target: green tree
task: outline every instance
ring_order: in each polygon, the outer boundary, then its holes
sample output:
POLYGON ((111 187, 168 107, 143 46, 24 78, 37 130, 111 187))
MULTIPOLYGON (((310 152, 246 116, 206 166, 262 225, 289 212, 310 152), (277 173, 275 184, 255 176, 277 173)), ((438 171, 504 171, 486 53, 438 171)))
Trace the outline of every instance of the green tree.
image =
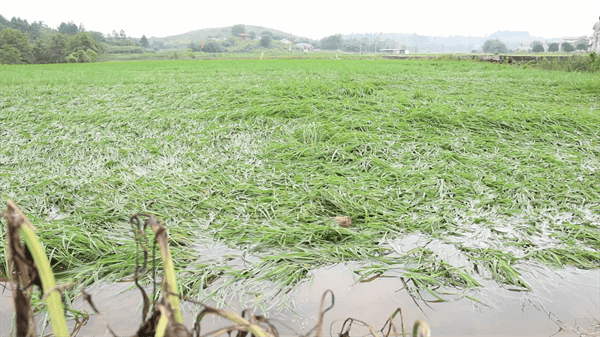
POLYGON ((238 37, 233 36, 229 36, 223 44, 224 47, 231 47, 235 46, 236 41, 240 40, 239 39, 238 37))
POLYGON ((322 39, 320 44, 322 49, 331 50, 333 50, 341 48, 343 41, 342 35, 340 34, 336 34, 338 35, 333 35, 322 39))
POLYGON ((237 36, 240 34, 244 34, 245 32, 245 25, 243 24, 239 24, 233 26, 231 31, 233 36, 237 36))
POLYGON ((581 42, 579 42, 576 47, 577 50, 582 50, 587 51, 588 49, 588 43, 585 41, 581 42))
POLYGON ((89 32, 96 42, 107 42, 106 39, 102 33, 94 31, 89 31, 89 32))
POLYGON ((482 50, 486 53, 508 53, 508 49, 506 45, 501 41, 498 39, 494 39, 496 40, 487 40, 482 47, 482 50))
POLYGON ((34 22, 30 25, 30 29, 29 34, 31 41, 35 41, 36 40, 44 37, 44 31, 48 31, 49 27, 41 21, 39 22, 34 22))
POLYGON ((533 41, 532 44, 532 50, 534 53, 538 53, 543 52, 545 51, 543 46, 542 42, 538 41, 533 41))
POLYGON ((551 52, 555 52, 559 51, 559 44, 557 43, 551 43, 548 47, 548 51, 551 52))
POLYGON ((343 41, 343 44, 342 49, 345 51, 352 52, 356 53, 361 51, 361 47, 360 42, 355 38, 354 38, 347 40, 343 41))
POLYGON ((2 17, 0 20, 0 31, 4 28, 11 28, 16 29, 22 32, 27 34, 32 42, 42 37, 42 28, 48 28, 43 22, 34 22, 30 24, 27 21, 20 18, 14 17, 9 21, 2 17))
POLYGON ((69 40, 68 37, 60 33, 56 33, 51 38, 50 46, 51 62, 54 63, 61 63, 65 62, 65 58, 67 54, 67 45, 69 40))
MULTIPOLYGON (((5 45, 9 45, 19 50, 20 54, 20 63, 33 63, 33 48, 30 43, 30 40, 28 35, 16 29, 10 28, 5 28, 0 33, 0 48, 5 45)), ((12 55, 15 53, 10 49, 5 49, 12 55)))
POLYGON ((575 50, 575 47, 571 44, 567 42, 566 42, 562 44, 562 50, 566 52, 571 52, 575 50))
POLYGON ((22 18, 13 17, 10 22, 10 27, 22 31, 20 32, 29 33, 30 27, 29 23, 25 20, 21 19, 22 18))
POLYGON ((205 53, 218 53, 222 52, 222 48, 220 44, 214 41, 209 41, 211 42, 207 42, 202 49, 205 53))
POLYGON ((253 40, 254 39, 256 38, 256 33, 254 31, 250 31, 249 36, 249 38, 253 40))
POLYGON ((266 48, 270 47, 272 38, 272 33, 268 31, 263 31, 261 34, 261 36, 260 45, 265 48, 266 48))
POLYGON ((147 48, 149 45, 149 43, 146 37, 145 36, 144 34, 141 39, 140 44, 142 47, 147 48))
POLYGON ((0 15, 0 30, 10 27, 10 21, 7 20, 4 16, 0 15))
POLYGON ((38 39, 34 44, 33 49, 34 63, 52 63, 51 52, 48 39, 38 39))
POLYGON ((102 52, 102 48, 100 44, 95 41, 93 37, 89 33, 85 32, 81 32, 69 39, 67 46, 67 54, 70 54, 75 51, 82 50, 82 51, 93 50, 96 54, 100 54, 102 52))
POLYGON ((79 33, 79 27, 71 21, 67 23, 62 22, 58 28, 58 32, 65 35, 73 36, 79 33))
POLYGON ((192 42, 187 46, 194 52, 198 52, 203 51, 202 48, 202 46, 193 42, 192 42))
POLYGON ((0 63, 3 64, 20 64, 21 62, 21 53, 18 49, 11 45, 7 44, 1 46, 0 49, 0 63))
POLYGON ((165 49, 166 47, 164 42, 162 41, 158 41, 154 40, 152 43, 153 48, 157 50, 165 49))

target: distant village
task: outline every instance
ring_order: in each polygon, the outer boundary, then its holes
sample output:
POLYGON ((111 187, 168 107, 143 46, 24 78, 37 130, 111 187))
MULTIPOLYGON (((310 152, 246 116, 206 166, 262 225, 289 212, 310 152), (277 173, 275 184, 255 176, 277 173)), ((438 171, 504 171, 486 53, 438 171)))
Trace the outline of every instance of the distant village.
MULTIPOLYGON (((375 52, 395 54, 430 53, 466 52, 475 53, 484 53, 483 42, 489 39, 496 39, 505 42, 510 52, 519 53, 535 53, 534 44, 540 44, 545 52, 553 52, 552 45, 556 45, 557 51, 563 51, 566 45, 572 46, 575 53, 586 52, 594 39, 594 35, 569 36, 558 38, 545 39, 540 37, 532 37, 526 32, 515 32, 514 36, 510 36, 510 32, 498 32, 487 37, 436 37, 402 34, 358 34, 342 35, 344 42, 339 50, 345 50, 349 41, 359 41, 356 37, 361 37, 363 43, 353 52, 375 52), (363 42, 369 40, 371 44, 363 42), (453 39, 457 40, 454 44, 453 39)), ((306 52, 329 48, 319 48, 319 41, 314 41, 317 46, 306 42, 296 43, 293 36, 275 40, 290 46, 289 50, 296 50, 306 52)), ((251 39, 250 34, 242 33, 237 36, 240 42, 251 40, 261 41, 261 36, 257 36, 251 39)), ((229 37, 210 37, 209 41, 228 41, 229 37)))
MULTIPOLYGON (((282 39, 278 41, 280 41, 291 46, 293 45, 296 49, 304 52, 308 52, 313 51, 315 50, 314 46, 308 43, 298 43, 294 44, 293 42, 293 38, 289 39, 285 38, 282 39)), ((239 42, 243 42, 249 40, 251 35, 249 34, 244 33, 240 33, 239 35, 238 33, 239 38, 239 42)), ((219 41, 219 38, 217 38, 213 37, 208 40, 215 41, 219 41)), ((253 40, 260 41, 262 37, 258 36, 253 39, 253 40)), ((227 41, 227 38, 223 38, 223 40, 227 41)))

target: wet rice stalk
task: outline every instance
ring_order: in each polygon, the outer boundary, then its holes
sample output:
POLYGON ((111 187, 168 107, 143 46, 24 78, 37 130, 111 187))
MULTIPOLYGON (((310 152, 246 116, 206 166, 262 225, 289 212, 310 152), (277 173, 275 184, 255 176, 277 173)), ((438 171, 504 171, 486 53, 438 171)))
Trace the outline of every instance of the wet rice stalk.
MULTIPOLYGON (((143 259, 141 267, 137 253, 133 280, 141 295, 143 302, 141 325, 134 336, 200 337, 203 317, 214 315, 224 318, 234 324, 202 335, 203 336, 216 336, 237 331, 239 336, 246 336, 249 332, 251 336, 264 337, 279 337, 279 332, 270 320, 247 309, 242 311, 241 315, 234 312, 211 307, 203 303, 179 295, 175 273, 168 243, 167 229, 150 214, 135 214, 130 219, 136 242, 136 249, 141 248, 143 259), (160 288, 162 297, 158 302, 156 289, 157 281, 155 263, 151 269, 154 289, 151 315, 150 311, 150 301, 144 288, 139 284, 140 274, 148 271, 148 238, 146 234, 147 227, 154 232, 154 244, 159 246, 163 269, 160 288), (202 308, 197 315, 192 331, 186 328, 179 300, 190 302, 202 308)), ((77 319, 71 333, 68 332, 64 315, 65 290, 72 285, 66 284, 55 286, 53 273, 35 233, 36 229, 13 201, 8 200, 6 208, 2 214, 6 221, 9 273, 15 311, 16 335, 23 336, 36 336, 34 314, 31 300, 33 292, 32 286, 36 285, 46 301, 55 336, 75 336, 88 320, 89 314, 82 320, 77 319), (21 234, 26 243, 26 247, 21 244, 21 234)), ((322 296, 319 309, 319 320, 314 327, 302 336, 309 337, 314 333, 314 337, 321 337, 323 333, 324 314, 334 306, 335 296, 331 290, 326 290, 322 296), (331 297, 331 304, 325 309, 325 299, 331 297)), ((381 337, 388 337, 393 328, 394 336, 407 336, 401 309, 397 309, 388 319, 381 330, 381 337), (397 330, 393 320, 398 313, 401 318, 401 335, 397 330), (384 332, 387 325, 388 331, 384 332)), ((100 317, 107 330, 113 336, 117 336, 95 304, 90 294, 82 290, 83 300, 88 303, 94 314, 100 317)), ((430 328, 424 321, 418 320, 414 324, 412 336, 430 336, 430 328)), ((346 329, 345 322, 340 334, 348 336, 354 319, 349 318, 350 324, 346 329)), ((369 325, 374 337, 378 335, 369 325)))
MULTIPOLYGON (((135 251, 128 216, 140 212, 155 214, 166 223, 181 293, 200 299, 249 291, 248 299, 263 307, 276 295, 287 293, 319 266, 358 261, 357 273, 364 279, 380 276, 399 277, 417 300, 443 301, 449 290, 460 295, 488 278, 519 291, 530 289, 521 276, 520 265, 527 262, 592 269, 600 267, 600 190, 599 79, 593 74, 549 72, 476 62, 351 60, 244 60, 236 61, 181 61, 59 65, 2 66, 0 108, 0 200, 15 199, 37 228, 59 282, 78 281, 84 286, 103 280, 131 279, 135 264, 135 251), (245 263, 232 264, 227 258, 205 261, 194 245, 206 241, 222 243, 248 257, 245 263), (397 243, 416 234, 422 241, 408 251, 397 243), (347 229, 330 219, 348 215, 353 221, 347 229), (452 253, 444 254, 428 245, 436 244, 452 253)), ((1 276, 6 277, 6 254, 0 255, 1 276)))

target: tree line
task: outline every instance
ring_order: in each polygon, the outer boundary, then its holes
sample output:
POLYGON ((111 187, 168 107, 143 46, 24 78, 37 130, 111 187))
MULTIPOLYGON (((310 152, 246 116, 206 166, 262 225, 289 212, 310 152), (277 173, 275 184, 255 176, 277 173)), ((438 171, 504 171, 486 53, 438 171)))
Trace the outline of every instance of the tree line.
MULTIPOLYGON (((546 51, 543 44, 541 41, 533 41, 531 44, 531 49, 533 53, 550 52, 558 52, 559 49, 565 52, 571 52, 577 50, 582 50, 586 51, 588 49, 588 45, 587 41, 579 41, 575 47, 571 43, 565 42, 559 45, 559 43, 553 43, 549 44, 546 51)), ((493 39, 491 40, 486 40, 483 46, 482 45, 482 50, 487 53, 508 53, 509 51, 507 47, 503 42, 498 39, 493 39)))
MULTIPOLYGON (((0 64, 41 63, 90 62, 96 61, 102 53, 144 53, 149 46, 149 40, 144 36, 139 39, 129 38, 123 29, 106 34, 94 31, 87 31, 83 24, 77 25, 71 21, 61 23, 57 28, 50 28, 42 21, 30 23, 14 16, 10 21, 0 15, 0 64)), ((344 38, 340 33, 317 40, 302 38, 297 38, 292 42, 297 43, 302 42, 312 44, 316 49, 331 50, 341 50, 349 52, 378 52, 382 49, 395 49, 402 46, 390 38, 382 39, 380 33, 373 38, 344 38)), ((183 46, 195 51, 214 53, 222 52, 226 48, 236 43, 237 39, 230 39, 226 41, 193 42, 183 46)), ((546 51, 541 41, 534 41, 531 46, 534 53, 560 51, 570 52, 576 50, 587 50, 587 41, 578 42, 576 46, 566 43, 559 44, 555 43, 550 44, 546 51)), ((485 42, 482 48, 485 53, 506 53, 510 52, 506 45, 498 39, 490 39, 485 42)), ((266 48, 271 47, 271 41, 291 37, 277 35, 268 31, 262 31, 260 35, 260 46, 266 48)), ((241 34, 246 34, 246 27, 242 23, 231 27, 231 35, 236 38, 241 34)), ((153 41, 152 46, 154 50, 165 48, 164 43, 157 41, 153 41)), ((253 30, 249 34, 250 39, 255 39, 257 35, 253 30)))
POLYGON ((99 32, 86 30, 83 24, 77 25, 71 21, 67 23, 63 22, 57 28, 50 28, 42 21, 30 23, 14 16, 10 21, 0 15, 0 63, 5 64, 58 63, 79 63, 96 61, 101 53, 114 51, 119 48, 138 46, 139 47, 148 47, 148 41, 145 36, 137 41, 128 37, 124 31, 117 32, 113 30, 112 34, 103 34, 99 32))

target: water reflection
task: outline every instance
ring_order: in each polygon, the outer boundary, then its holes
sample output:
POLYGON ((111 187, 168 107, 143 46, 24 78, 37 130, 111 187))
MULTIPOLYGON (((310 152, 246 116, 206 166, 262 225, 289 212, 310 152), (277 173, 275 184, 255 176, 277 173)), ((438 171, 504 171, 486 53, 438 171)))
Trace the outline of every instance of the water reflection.
MULTIPOLYGON (((356 267, 342 264, 315 269, 311 274, 312 282, 302 283, 291 295, 296 307, 270 308, 267 313, 269 317, 276 318, 298 332, 308 331, 317 321, 318 310, 321 297, 325 290, 330 289, 335 293, 335 307, 325 315, 324 333, 338 334, 344 319, 351 317, 367 322, 377 329, 381 328, 390 314, 398 307, 402 307, 406 323, 410 325, 418 318, 428 322, 435 336, 474 336, 539 335, 548 336, 558 331, 558 325, 548 318, 548 313, 573 326, 578 318, 599 318, 600 280, 600 270, 585 271, 572 268, 556 271, 542 266, 522 265, 523 277, 532 287, 532 292, 513 292, 488 281, 480 291, 469 293, 487 304, 483 305, 467 299, 457 298, 447 303, 431 303, 431 307, 423 306, 423 313, 405 291, 400 291, 402 284, 398 278, 379 278, 367 283, 360 283, 352 270, 356 267)), ((88 290, 97 306, 105 315, 106 320, 118 335, 133 335, 140 323, 141 295, 128 283, 97 285, 88 290)), ((10 299, 10 293, 7 289, 2 293, 0 309, 0 334, 4 336, 9 334, 12 316, 12 303, 10 299)), ((85 327, 80 331, 79 336, 104 336, 107 332, 99 316, 93 316, 85 327)), ((230 324, 210 316, 203 321, 202 329, 204 333, 230 324)), ((195 308, 187 303, 184 307, 186 326, 191 327, 193 323, 195 308)), ((240 298, 228 297, 226 301, 230 310, 241 311, 240 298)), ((73 304, 74 308, 92 311, 79 297, 73 304)), ((293 335, 295 333, 276 323, 281 335, 293 335)), ((356 329, 352 335, 363 335, 369 332, 365 329, 356 329)), ((586 329, 586 319, 578 321, 586 329)), ((243 299, 243 304, 253 303, 243 299)), ((207 304, 219 304, 210 300, 207 304)))

